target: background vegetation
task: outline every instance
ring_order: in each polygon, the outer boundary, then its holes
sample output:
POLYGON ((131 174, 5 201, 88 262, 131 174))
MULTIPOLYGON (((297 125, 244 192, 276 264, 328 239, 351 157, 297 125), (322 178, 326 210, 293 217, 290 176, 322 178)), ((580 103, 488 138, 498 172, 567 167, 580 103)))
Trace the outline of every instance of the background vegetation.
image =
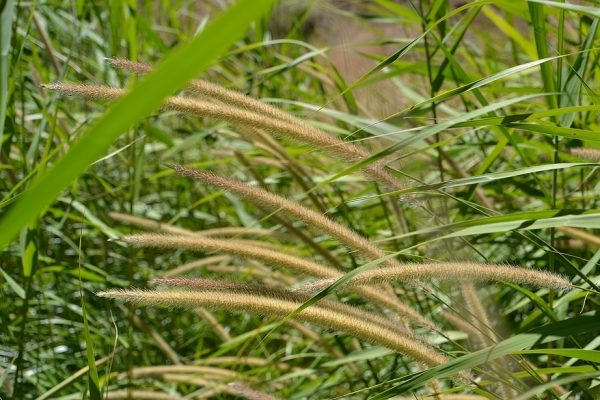
MULTIPOLYGON (((235 380, 280 398, 375 398, 468 395, 507 398, 599 398, 597 295, 600 215, 598 211, 598 75, 597 29, 600 13, 591 2, 580 6, 550 1, 478 1, 460 6, 451 1, 286 2, 268 14, 269 2, 242 1, 232 8, 224 2, 193 1, 32 3, 6 1, 2 4, 0 80, 2 142, 0 160, 0 398, 101 398, 95 387, 113 398, 235 398, 233 390, 222 385, 235 380), (401 262, 471 261, 513 265, 565 274, 579 288, 563 292, 504 284, 478 285, 477 293, 489 321, 473 320, 461 297, 464 282, 432 281, 428 293, 410 285, 394 285, 401 298, 444 329, 444 336, 421 327, 417 330, 459 362, 421 374, 424 369, 409 359, 368 342, 310 325, 242 313, 137 307, 94 296, 107 288, 149 287, 147 282, 187 263, 204 259, 187 275, 289 286, 305 282, 307 278, 226 256, 136 248, 107 240, 140 230, 110 217, 116 211, 195 231, 225 227, 262 228, 271 232, 240 235, 275 250, 351 271, 366 261, 333 239, 297 222, 286 222, 227 192, 194 183, 161 165, 166 162, 194 167, 264 187, 315 209, 381 246, 401 262), (408 188, 402 194, 371 182, 358 171, 359 164, 336 160, 326 151, 282 138, 263 144, 227 123, 160 110, 158 105, 206 67, 204 78, 273 104, 346 141, 353 141, 377 155, 370 162, 385 156, 388 169, 408 188), (83 100, 44 90, 39 84, 64 81, 136 88, 112 108, 108 102, 83 100), (158 65, 157 72, 140 78, 106 64, 106 56, 158 65), (497 356, 511 355, 495 363, 486 363, 473 325, 491 331, 497 356), (447 379, 455 371, 472 368, 476 380, 464 386, 447 379), (207 370, 144 370, 141 366, 212 366, 207 370), (320 253, 300 239, 298 231, 311 238, 320 253)), ((369 307, 355 295, 335 294, 337 300, 360 307, 369 307)))

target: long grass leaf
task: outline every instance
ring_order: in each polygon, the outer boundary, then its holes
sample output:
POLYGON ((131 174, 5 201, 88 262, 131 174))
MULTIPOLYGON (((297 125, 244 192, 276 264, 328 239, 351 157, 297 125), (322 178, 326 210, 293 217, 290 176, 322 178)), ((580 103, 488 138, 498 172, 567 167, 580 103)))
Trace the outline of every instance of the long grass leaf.
MULTIPOLYGON (((563 108, 577 105, 580 100, 580 93, 583 79, 585 75, 588 66, 590 53, 587 51, 582 51, 577 57, 564 85, 559 101, 560 108, 563 108)), ((590 29, 581 49, 582 50, 589 50, 593 48, 594 39, 598 29, 599 19, 595 19, 591 24, 590 29)), ((572 125, 574 118, 574 113, 562 114, 560 120, 560 125, 567 128, 572 125)))
POLYGON ((527 175, 538 172, 561 170, 569 168, 586 166, 599 167, 599 164, 591 163, 560 163, 556 164, 550 164, 526 168, 505 172, 493 173, 454 180, 435 184, 418 186, 413 188, 388 193, 391 195, 396 195, 409 193, 430 191, 477 184, 483 184, 517 176, 527 175))

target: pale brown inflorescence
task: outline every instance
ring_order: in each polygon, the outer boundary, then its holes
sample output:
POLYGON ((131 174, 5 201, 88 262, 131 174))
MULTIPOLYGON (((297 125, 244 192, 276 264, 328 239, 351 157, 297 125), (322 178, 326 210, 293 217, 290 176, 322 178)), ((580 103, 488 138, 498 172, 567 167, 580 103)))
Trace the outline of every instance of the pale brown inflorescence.
MULTIPOLYGON (((264 296, 293 302, 304 303, 310 299, 309 295, 303 293, 284 290, 267 286, 253 285, 229 281, 194 278, 157 278, 150 282, 156 284, 162 284, 172 287, 181 287, 194 290, 207 291, 214 291, 234 293, 264 296)), ((350 315, 360 320, 381 326, 397 333, 412 340, 422 341, 424 344, 429 345, 418 336, 400 324, 395 323, 390 320, 369 312, 334 301, 320 299, 314 306, 322 307, 339 313, 342 315, 350 315)))
MULTIPOLYGON (((309 226, 319 230, 335 238, 352 250, 356 250, 370 261, 386 257, 386 253, 361 236, 320 214, 306 208, 296 203, 262 189, 257 188, 204 171, 175 165, 167 165, 177 172, 185 176, 231 192, 238 196, 243 198, 270 212, 279 211, 286 215, 304 222, 309 226)), ((389 259, 382 262, 382 265, 401 266, 395 259, 389 259)))
MULTIPOLYGON (((411 283, 432 279, 477 282, 500 281, 558 290, 567 290, 573 288, 568 279, 562 276, 544 271, 510 266, 473 263, 469 262, 455 263, 421 264, 404 264, 399 267, 386 267, 376 268, 360 273, 342 285, 339 289, 348 289, 360 286, 386 282, 393 282, 397 281, 411 283)), ((315 292, 322 290, 333 283, 336 279, 325 279, 316 281, 301 288, 302 291, 315 292)))
MULTIPOLYGON (((129 290, 108 290, 97 293, 98 296, 119 299, 137 304, 165 307, 181 307, 192 308, 201 307, 213 309, 223 309, 231 311, 244 311, 266 316, 286 317, 300 307, 303 303, 282 299, 250 294, 226 293, 215 291, 175 291, 163 292, 133 289, 129 290)), ((321 307, 308 307, 295 315, 295 319, 346 333, 363 340, 376 343, 405 355, 422 364, 431 367, 447 363, 447 358, 433 351, 419 342, 402 337, 395 332, 375 324, 369 323, 351 316, 321 307)), ((460 381, 469 381, 471 377, 463 372, 454 377, 460 381)))
MULTIPOLYGON (((250 102, 261 104, 257 109, 256 106, 239 108, 230 106, 228 102, 205 101, 187 97, 168 97, 163 104, 163 109, 196 116, 212 118, 228 122, 234 125, 248 127, 254 129, 266 131, 279 136, 286 137, 300 143, 314 146, 325 151, 341 160, 352 163, 368 158, 371 154, 362 148, 335 138, 301 120, 296 119, 288 115, 284 118, 273 118, 261 111, 263 105, 273 110, 278 110, 258 101, 247 98, 250 102)), ((85 85, 66 83, 51 83, 41 87, 84 98, 112 101, 117 99, 128 93, 125 89, 96 85, 85 85)), ((367 176, 375 181, 383 184, 390 190, 401 190, 405 187, 386 171, 383 162, 379 161, 365 166, 362 169, 367 176)), ((285 114, 281 110, 277 113, 285 114)))
POLYGON ((600 161, 600 150, 596 149, 588 148, 571 148, 570 151, 571 155, 575 156, 579 158, 591 161, 596 162, 600 161))
MULTIPOLYGON (((315 277, 343 277, 342 273, 313 262, 279 252, 245 245, 236 241, 213 239, 198 237, 163 235, 157 234, 126 235, 119 240, 128 244, 145 247, 151 247, 173 249, 182 249, 199 252, 207 252, 219 254, 230 254, 242 258, 254 259, 270 265, 286 268, 295 272, 315 277)), ((384 293, 373 288, 357 288, 357 294, 405 317, 415 324, 437 330, 434 323, 416 311, 384 293)))

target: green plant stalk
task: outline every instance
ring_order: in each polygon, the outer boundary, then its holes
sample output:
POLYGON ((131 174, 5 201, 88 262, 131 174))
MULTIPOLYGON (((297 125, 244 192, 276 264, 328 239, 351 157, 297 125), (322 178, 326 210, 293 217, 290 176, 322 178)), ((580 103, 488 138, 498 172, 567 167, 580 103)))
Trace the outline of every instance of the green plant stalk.
POLYGON ((3 5, 0 16, 0 134, 3 134, 6 115, 6 111, 8 90, 8 55, 10 47, 12 30, 13 8, 13 0, 7 0, 3 5))

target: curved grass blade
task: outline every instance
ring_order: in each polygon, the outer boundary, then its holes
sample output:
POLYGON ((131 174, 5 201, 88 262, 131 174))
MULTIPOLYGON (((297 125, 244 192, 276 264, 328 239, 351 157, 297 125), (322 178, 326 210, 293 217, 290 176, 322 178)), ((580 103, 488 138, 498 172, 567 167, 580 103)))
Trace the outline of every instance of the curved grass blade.
POLYGON ((299 313, 335 291, 340 286, 358 274, 397 256, 399 253, 394 253, 368 263, 347 273, 332 284, 315 295, 295 310, 277 323, 276 329, 278 327, 299 313))
POLYGON ((373 242, 379 243, 412 236, 444 232, 448 230, 461 229, 472 227, 485 226, 498 223, 508 223, 517 221, 521 224, 525 221, 534 221, 569 215, 583 215, 600 214, 600 210, 594 210, 563 209, 559 210, 533 211, 515 213, 500 216, 485 217, 457 222, 445 225, 414 231, 404 234, 393 236, 373 242))
POLYGON ((26 298, 26 294, 25 289, 0 267, 0 274, 4 277, 8 284, 22 300, 26 298))
POLYGON ((550 135, 565 137, 571 139, 577 139, 595 142, 600 142, 600 137, 597 131, 560 127, 558 126, 535 124, 510 124, 504 125, 510 128, 518 129, 550 135))
POLYGON ((485 225, 463 229, 444 236, 439 239, 454 237, 481 234, 485 234, 503 232, 507 232, 515 230, 529 230, 551 228, 561 226, 592 229, 596 229, 600 228, 600 214, 586 215, 570 215, 552 218, 533 220, 519 220, 485 225))
POLYGON ((489 174, 457 179, 450 181, 428 185, 423 185, 408 189, 387 193, 390 195, 396 195, 416 192, 420 192, 451 188, 454 187, 486 183, 517 176, 526 175, 539 172, 558 170, 576 167, 587 166, 599 167, 600 165, 596 163, 559 163, 555 164, 550 164, 526 168, 505 172, 493 173, 489 174))
POLYGON ((600 111, 600 105, 584 105, 582 106, 562 107, 558 109, 544 111, 540 112, 520 114, 516 114, 498 117, 484 118, 460 123, 455 125, 454 128, 465 127, 476 127, 499 126, 512 124, 520 122, 538 120, 546 117, 561 116, 568 114, 577 113, 587 111, 600 111))
POLYGON ((485 349, 455 359, 445 364, 414 375, 400 384, 373 397, 372 400, 384 400, 418 388, 435 379, 442 379, 460 371, 480 365, 505 355, 520 351, 524 348, 551 342, 572 336, 597 330, 600 323, 600 311, 594 311, 579 316, 543 326, 515 336, 485 349))
POLYGON ((40 213, 74 178, 94 161, 103 156, 111 143, 115 139, 130 126, 158 107, 163 99, 195 77, 207 67, 209 63, 228 49, 238 38, 242 36, 252 21, 259 18, 276 0, 240 0, 191 41, 171 54, 131 92, 119 101, 89 130, 80 139, 63 158, 15 203, 10 208, 0 221, 0 248, 5 247, 25 224, 40 213))
POLYGON ((558 323, 559 319, 551 308, 541 297, 534 293, 517 285, 507 282, 502 283, 521 293, 528 297, 532 302, 536 304, 541 311, 551 320, 558 323))
POLYGON ((590 350, 571 348, 563 349, 547 349, 525 350, 512 353, 515 354, 551 354, 566 357, 572 358, 576 358, 582 360, 595 362, 600 364, 600 351, 594 350, 590 350))
MULTIPOLYGON (((589 59, 589 52, 585 51, 578 55, 572 68, 571 69, 564 86, 563 89, 564 94, 560 95, 559 102, 560 108, 577 105, 579 101, 583 78, 587 70, 589 59)), ((582 47, 582 50, 589 50, 593 48, 593 44, 598 28, 599 19, 595 19, 591 25, 587 36, 582 47)), ((560 121, 560 125, 567 128, 571 126, 574 120, 575 114, 573 113, 561 115, 560 121)))

